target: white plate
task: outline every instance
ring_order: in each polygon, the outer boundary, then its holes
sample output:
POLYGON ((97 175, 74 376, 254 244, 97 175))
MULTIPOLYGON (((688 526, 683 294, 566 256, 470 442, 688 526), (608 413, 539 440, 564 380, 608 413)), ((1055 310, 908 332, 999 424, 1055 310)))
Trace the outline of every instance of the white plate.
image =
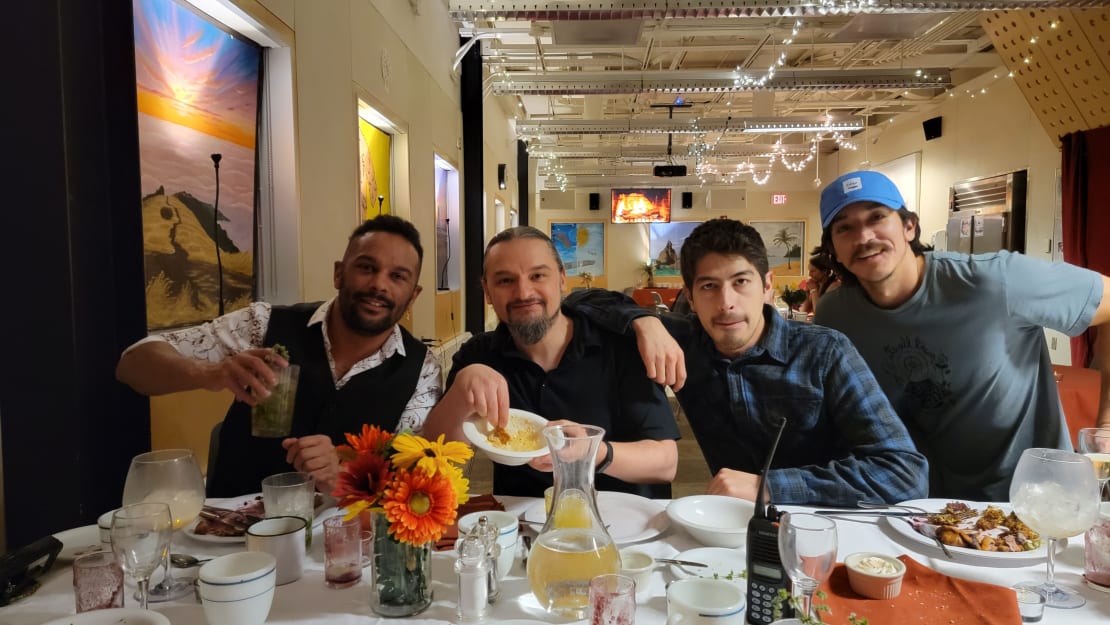
POLYGON ((742 575, 746 568, 746 550, 742 548, 733 549, 717 547, 702 547, 685 551, 675 556, 674 559, 693 561, 706 564, 706 568, 682 567, 672 564, 670 566, 671 573, 678 579, 694 577, 727 579, 732 576, 731 580, 741 585, 746 585, 746 578, 742 575))
POLYGON ((100 542, 99 530, 96 524, 71 529, 56 533, 54 537, 61 541, 63 545, 57 557, 58 561, 64 562, 71 561, 82 555, 99 551, 111 549, 108 545, 100 542))
MULTIPOLYGON (((598 511, 604 523, 609 524, 608 532, 617 544, 626 544, 642 541, 659 535, 670 525, 663 503, 640 496, 621 492, 602 491, 597 494, 598 511)), ((526 510, 523 519, 527 521, 542 523, 546 521, 545 501, 540 500, 526 510)))
MULTIPOLYGON (((205 534, 195 534, 195 528, 199 518, 188 525, 183 531, 186 535, 195 540, 208 543, 223 544, 245 543, 245 536, 217 536, 205 534)), ((253 493, 237 497, 228 498, 206 499, 205 504, 214 506, 234 510, 253 500, 262 493, 253 493)), ((325 494, 322 499, 322 503, 315 508, 313 518, 314 527, 333 514, 324 514, 333 509, 338 500, 334 497, 325 494)))
POLYGON ((136 608, 114 608, 112 609, 96 610, 68 616, 50 621, 42 625, 171 625, 169 619, 158 612, 136 608))
MULTIPOLYGON (((1034 564, 1045 559, 1047 554, 1047 538, 1042 537, 1042 545, 1035 550, 1019 552, 999 552, 983 551, 962 547, 948 546, 953 561, 971 565, 994 566, 1026 566, 1034 564)), ((905 517, 881 517, 883 522, 917 552, 937 558, 946 558, 934 539, 925 536, 914 529, 905 517)), ((905 501, 897 505, 920 508, 932 513, 941 511, 947 503, 961 501, 953 499, 934 498, 905 501)), ((1007 514, 1012 510, 1008 503, 988 503, 964 501, 970 507, 981 512, 989 505, 995 506, 1007 514)), ((1057 540, 1057 553, 1067 545, 1066 540, 1057 540)))

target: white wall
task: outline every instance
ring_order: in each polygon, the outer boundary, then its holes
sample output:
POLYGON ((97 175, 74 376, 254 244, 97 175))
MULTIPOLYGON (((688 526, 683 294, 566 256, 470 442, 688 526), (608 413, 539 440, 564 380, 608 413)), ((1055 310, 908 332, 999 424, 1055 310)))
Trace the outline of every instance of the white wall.
MULTIPOLYGON (((949 188, 955 181, 1023 169, 1028 169, 1026 254, 1050 260, 1049 245, 1052 235, 1056 172, 1060 165, 1060 154, 1032 111, 1018 88, 1002 71, 1000 79, 988 85, 987 94, 977 93, 973 99, 966 93, 946 99, 936 110, 918 115, 902 115, 894 123, 869 132, 872 142, 868 147, 870 161, 876 165, 918 151, 922 153, 919 203, 923 237, 946 226, 949 188), (936 116, 942 116, 942 137, 930 141, 924 141, 921 121, 936 116)), ((840 152, 822 163, 829 174, 821 177, 831 180, 835 175, 856 169, 863 158, 863 149, 855 152, 840 152)))
MULTIPOLYGON (((394 151, 393 212, 412 221, 423 234, 427 257, 434 256, 434 157, 436 153, 461 168, 461 118, 457 85, 450 74, 458 37, 442 2, 422 2, 420 16, 413 13, 408 3, 395 0, 260 0, 260 4, 294 29, 297 108, 297 144, 299 168, 302 299, 308 301, 332 296, 332 263, 341 256, 346 237, 359 221, 357 189, 357 100, 360 96, 404 130, 396 138, 394 151)), ((426 291, 414 308, 413 327, 417 336, 434 336, 434 262, 425 262, 420 280, 426 291)))

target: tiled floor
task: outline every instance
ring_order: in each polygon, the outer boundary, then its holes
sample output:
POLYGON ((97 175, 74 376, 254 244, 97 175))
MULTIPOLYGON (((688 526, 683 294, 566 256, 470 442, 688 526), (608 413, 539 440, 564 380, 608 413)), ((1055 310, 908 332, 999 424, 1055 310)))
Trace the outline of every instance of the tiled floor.
MULTIPOLYGON (((679 460, 676 479, 672 484, 672 494, 674 498, 695 494, 703 494, 711 476, 684 413, 672 397, 671 402, 682 437, 678 442, 679 460)), ((470 466, 471 493, 492 493, 492 463, 478 451, 470 466)))

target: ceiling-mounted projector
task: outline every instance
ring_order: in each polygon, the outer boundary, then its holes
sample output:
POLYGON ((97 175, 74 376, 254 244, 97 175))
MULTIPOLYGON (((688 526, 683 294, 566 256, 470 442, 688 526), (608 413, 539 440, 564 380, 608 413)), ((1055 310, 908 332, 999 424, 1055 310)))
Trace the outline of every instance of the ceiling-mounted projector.
POLYGON ((682 177, 687 175, 687 167, 684 165, 660 165, 654 167, 654 177, 682 177))

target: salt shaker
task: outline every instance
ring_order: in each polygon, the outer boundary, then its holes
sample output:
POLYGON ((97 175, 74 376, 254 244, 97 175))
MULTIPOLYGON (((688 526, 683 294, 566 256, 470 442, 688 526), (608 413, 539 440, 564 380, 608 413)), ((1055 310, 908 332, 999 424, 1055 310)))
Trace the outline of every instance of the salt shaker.
POLYGON ((489 588, 490 564, 486 545, 478 533, 474 532, 463 537, 457 544, 459 556, 455 564, 458 581, 457 619, 459 623, 472 623, 484 620, 489 612, 489 588))
POLYGON ((486 516, 480 516, 472 532, 481 538, 486 548, 487 557, 489 561, 488 590, 488 603, 494 603, 499 595, 497 576, 497 565, 501 550, 501 546, 498 541, 499 535, 499 528, 494 524, 490 523, 486 516))

